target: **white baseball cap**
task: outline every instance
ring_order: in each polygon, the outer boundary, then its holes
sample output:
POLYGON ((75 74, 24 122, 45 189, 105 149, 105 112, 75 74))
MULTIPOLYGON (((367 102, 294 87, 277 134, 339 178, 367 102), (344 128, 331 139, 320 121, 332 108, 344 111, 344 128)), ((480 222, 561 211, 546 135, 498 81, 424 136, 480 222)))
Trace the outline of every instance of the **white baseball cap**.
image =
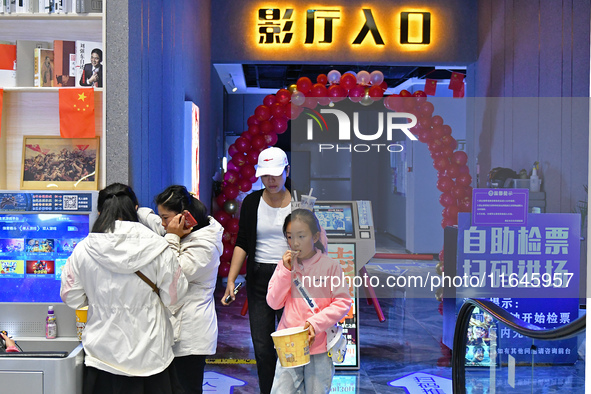
POLYGON ((286 154, 282 149, 275 147, 271 147, 262 151, 259 156, 255 176, 260 177, 264 175, 278 176, 282 174, 286 166, 289 165, 288 160, 286 154))

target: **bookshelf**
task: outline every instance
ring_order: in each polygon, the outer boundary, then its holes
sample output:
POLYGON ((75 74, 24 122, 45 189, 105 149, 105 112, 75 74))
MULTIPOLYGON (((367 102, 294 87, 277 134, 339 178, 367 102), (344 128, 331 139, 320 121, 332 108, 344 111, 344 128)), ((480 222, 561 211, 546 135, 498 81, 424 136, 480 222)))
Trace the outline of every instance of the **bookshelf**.
MULTIPOLYGON (((0 190, 20 190, 20 185, 23 137, 26 135, 59 136, 59 87, 6 87, 4 91, 0 145, 0 190)), ((82 40, 103 42, 103 73, 106 73, 105 38, 105 19, 103 14, 0 14, 0 40, 14 43, 18 40, 32 40, 53 42, 53 40, 82 40)), ((104 88, 95 88, 95 119, 96 135, 100 137, 101 144, 100 151, 99 188, 104 187, 106 175, 105 134, 104 88)))

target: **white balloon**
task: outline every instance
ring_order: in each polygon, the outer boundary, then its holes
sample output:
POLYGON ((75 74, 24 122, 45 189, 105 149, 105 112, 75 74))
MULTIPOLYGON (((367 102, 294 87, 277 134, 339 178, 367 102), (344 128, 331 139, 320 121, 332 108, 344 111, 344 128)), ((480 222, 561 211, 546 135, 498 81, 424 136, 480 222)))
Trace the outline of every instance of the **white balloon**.
POLYGON ((296 91, 292 93, 291 98, 291 103, 298 106, 302 105, 305 101, 305 96, 302 92, 298 91, 296 91))
POLYGON ((369 95, 365 95, 360 101, 360 104, 365 106, 369 106, 370 105, 374 102, 369 95))
POLYGON ((370 80, 371 84, 375 86, 379 85, 384 81, 384 77, 382 72, 378 70, 374 70, 370 75, 370 80))
POLYGON ((331 83, 331 85, 339 83, 341 77, 341 73, 339 71, 335 70, 331 70, 327 75, 327 78, 330 85, 331 83))
POLYGON ((365 85, 369 84, 370 79, 370 75, 367 71, 363 70, 358 73, 357 74, 357 80, 358 84, 365 85))

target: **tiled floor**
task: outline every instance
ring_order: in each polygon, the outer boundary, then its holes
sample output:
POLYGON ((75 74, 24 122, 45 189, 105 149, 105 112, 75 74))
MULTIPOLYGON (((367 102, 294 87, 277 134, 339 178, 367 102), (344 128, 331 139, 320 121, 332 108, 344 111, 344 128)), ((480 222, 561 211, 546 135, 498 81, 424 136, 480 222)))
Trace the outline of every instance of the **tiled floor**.
MULTIPOLYGON (((441 343, 443 318, 438 310, 439 303, 429 288, 406 292, 406 298, 402 298, 404 292, 392 290, 378 294, 386 322, 380 323, 374 308, 361 298, 359 319, 360 329, 360 352, 361 366, 358 371, 338 371, 333 382, 333 392, 380 393, 405 393, 410 392, 401 387, 393 387, 390 382, 418 372, 432 374, 445 379, 443 384, 451 385, 450 350, 441 343)), ((489 388, 490 370, 486 368, 468 370, 466 376, 467 392, 471 394, 484 393, 552 393, 566 391, 570 393, 584 393, 584 361, 580 359, 574 366, 536 366, 533 371, 531 367, 517 367, 515 389, 507 384, 507 367, 496 368, 496 387, 489 388)), ((219 337, 217 353, 215 357, 218 361, 230 359, 245 359, 250 360, 254 358, 250 337, 248 317, 239 315, 245 298, 245 292, 240 292, 235 303, 228 307, 223 307, 219 302, 222 292, 221 283, 216 291, 216 298, 219 323, 219 337)), ((371 260, 367 267, 369 274, 378 276, 406 274, 421 275, 433 275, 437 261, 385 260, 371 260)), ((255 364, 208 364, 205 371, 220 373, 247 383, 233 388, 233 393, 258 393, 255 364)), ((406 253, 403 247, 386 237, 378 237, 378 253, 406 253)), ((208 393, 221 392, 232 392, 210 387, 208 393)), ((425 393, 451 393, 451 388, 443 391, 425 391, 425 393)))

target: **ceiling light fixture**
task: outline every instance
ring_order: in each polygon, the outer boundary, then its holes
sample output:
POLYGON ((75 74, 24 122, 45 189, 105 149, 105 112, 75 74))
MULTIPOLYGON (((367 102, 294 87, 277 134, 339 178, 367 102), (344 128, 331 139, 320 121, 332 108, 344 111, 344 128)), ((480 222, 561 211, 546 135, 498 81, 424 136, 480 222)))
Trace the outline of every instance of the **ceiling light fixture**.
POLYGON ((226 82, 228 87, 228 91, 233 93, 237 91, 238 89, 235 84, 233 80, 233 78, 231 74, 230 75, 229 73, 227 82, 226 82))

